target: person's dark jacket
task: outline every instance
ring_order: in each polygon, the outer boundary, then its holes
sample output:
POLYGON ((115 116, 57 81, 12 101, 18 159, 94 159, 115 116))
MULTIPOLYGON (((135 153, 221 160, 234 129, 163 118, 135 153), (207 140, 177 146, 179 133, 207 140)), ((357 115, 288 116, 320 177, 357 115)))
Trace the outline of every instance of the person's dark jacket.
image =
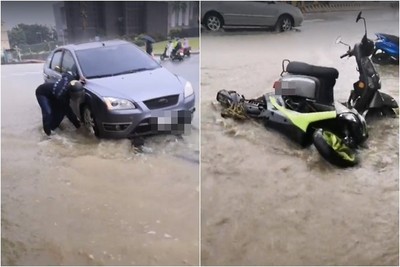
POLYGON ((67 116, 69 120, 73 123, 76 128, 80 128, 80 123, 78 119, 72 110, 69 104, 70 100, 70 97, 68 92, 71 86, 70 82, 76 78, 68 73, 64 73, 58 81, 54 83, 45 83, 39 86, 36 91, 36 96, 38 100, 40 106, 42 110, 43 120, 43 127, 45 131, 49 136, 50 132, 50 129, 53 130, 59 126, 64 116, 67 116))

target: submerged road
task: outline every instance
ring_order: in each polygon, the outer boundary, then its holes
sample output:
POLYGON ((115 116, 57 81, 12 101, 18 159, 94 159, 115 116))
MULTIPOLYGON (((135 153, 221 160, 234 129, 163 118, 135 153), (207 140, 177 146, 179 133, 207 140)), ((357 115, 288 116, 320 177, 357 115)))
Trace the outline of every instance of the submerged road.
MULTIPOLYGON (((285 137, 254 122, 238 122, 220 117, 221 106, 215 100, 216 94, 220 89, 235 90, 250 99, 272 91, 273 84, 280 76, 282 59, 288 59, 337 68, 340 72, 334 91, 336 101, 346 101, 358 75, 354 58, 339 59, 348 48, 334 43, 336 39, 341 34, 343 42, 353 45, 361 40, 364 33, 363 22, 355 23, 358 11, 311 14, 306 16, 300 30, 280 34, 263 30, 254 31, 234 30, 215 33, 202 32, 201 79, 202 96, 201 103, 201 127, 202 223, 202 265, 399 265, 399 191, 399 118, 381 120, 369 125, 370 137, 365 148, 360 150, 361 164, 355 168, 339 169, 324 161, 314 147, 302 149, 285 137)), ((363 10, 367 22, 369 38, 374 39, 374 32, 382 32, 399 35, 399 9, 363 10)), ((383 91, 399 100, 399 66, 375 66, 381 76, 383 91)))
MULTIPOLYGON (((44 136, 41 123, 41 113, 35 97, 35 89, 43 81, 42 64, 1 65, 1 117, 2 182, 1 186, 2 218, 2 264, 7 265, 197 265, 199 261, 199 118, 196 112, 191 133, 178 140, 173 136, 159 136, 146 139, 145 153, 135 153, 129 140, 98 140, 76 130, 68 120, 64 120, 60 129, 50 139, 44 136)), ((184 62, 175 64, 165 63, 165 67, 174 73, 181 75, 192 83, 197 95, 199 91, 199 56, 194 56, 184 62)))

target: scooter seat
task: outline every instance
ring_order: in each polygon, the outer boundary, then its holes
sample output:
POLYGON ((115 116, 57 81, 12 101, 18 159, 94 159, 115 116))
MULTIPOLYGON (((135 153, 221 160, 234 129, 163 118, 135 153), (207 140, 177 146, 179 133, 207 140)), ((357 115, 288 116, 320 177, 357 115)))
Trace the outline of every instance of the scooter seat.
POLYGON ((339 73, 337 69, 328 67, 323 67, 312 65, 305 63, 301 62, 291 61, 287 66, 286 71, 293 74, 306 75, 315 77, 319 78, 330 79, 334 80, 338 78, 339 73))

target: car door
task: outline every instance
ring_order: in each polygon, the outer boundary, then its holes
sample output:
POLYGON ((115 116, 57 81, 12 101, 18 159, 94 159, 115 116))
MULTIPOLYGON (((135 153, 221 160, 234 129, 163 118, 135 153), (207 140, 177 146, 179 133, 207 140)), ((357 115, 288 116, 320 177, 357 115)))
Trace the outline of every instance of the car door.
POLYGON ((259 5, 259 10, 262 11, 263 19, 262 24, 259 25, 266 26, 273 26, 275 25, 280 14, 280 9, 274 1, 258 1, 259 5))
POLYGON ((221 13, 223 13, 224 19, 226 25, 239 26, 264 26, 269 24, 272 19, 272 11, 266 8, 270 6, 267 1, 249 1, 241 2, 237 1, 233 2, 227 2, 223 1, 220 2, 221 8, 221 13))
MULTIPOLYGON (((77 63, 71 51, 65 49, 62 58, 61 68, 62 72, 71 72, 75 77, 78 80, 80 76, 77 63)), ((84 102, 84 98, 80 98, 78 99, 74 99, 70 101, 70 105, 74 113, 79 117, 80 117, 80 104, 84 102)))
POLYGON ((61 76, 61 63, 63 51, 62 49, 58 49, 60 50, 56 50, 52 55, 52 57, 49 63, 45 69, 44 71, 45 73, 45 77, 44 77, 46 82, 56 82, 61 76))

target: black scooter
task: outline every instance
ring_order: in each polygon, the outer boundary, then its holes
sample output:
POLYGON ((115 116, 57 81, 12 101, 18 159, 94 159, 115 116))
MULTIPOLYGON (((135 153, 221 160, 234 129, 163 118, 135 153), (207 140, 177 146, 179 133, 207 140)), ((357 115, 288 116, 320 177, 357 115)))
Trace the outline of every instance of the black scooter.
POLYGON ((181 42, 178 42, 177 44, 172 51, 170 57, 172 61, 177 60, 181 61, 183 60, 185 55, 184 54, 184 50, 181 42))
POLYGON ((365 33, 360 43, 356 43, 353 48, 349 45, 342 42, 340 36, 335 43, 340 43, 348 46, 349 48, 347 52, 340 57, 341 58, 354 56, 357 63, 359 75, 359 80, 353 84, 353 89, 346 104, 350 108, 354 108, 362 115, 367 118, 368 115, 396 115, 398 112, 398 104, 394 98, 380 91, 381 87, 380 77, 369 57, 374 53, 375 49, 374 42, 367 38, 367 32, 366 21, 364 17, 362 17, 362 12, 359 12, 356 21, 357 23, 361 18, 364 22, 365 33))

